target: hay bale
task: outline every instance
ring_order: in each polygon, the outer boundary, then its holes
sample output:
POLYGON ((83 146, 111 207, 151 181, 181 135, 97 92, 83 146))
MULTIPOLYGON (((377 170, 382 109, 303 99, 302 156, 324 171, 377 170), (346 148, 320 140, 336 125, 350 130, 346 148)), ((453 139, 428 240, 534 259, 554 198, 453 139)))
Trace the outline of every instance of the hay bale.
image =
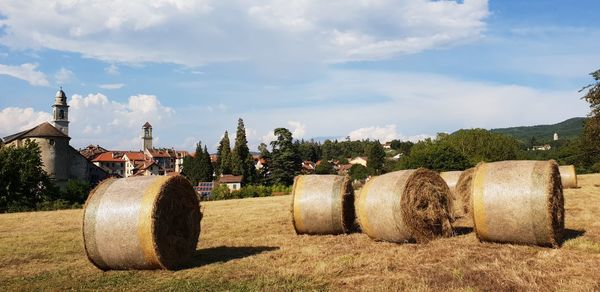
POLYGON ((559 166, 559 170, 561 178, 561 180, 563 188, 577 188, 577 178, 576 171, 574 165, 567 165, 563 166, 559 166))
POLYGON ((295 178, 292 190, 292 202, 293 224, 297 234, 337 234, 348 233, 354 231, 355 214, 354 213, 354 194, 349 177, 334 175, 300 175, 295 178))
POLYGON ((103 270, 120 269, 178 269, 192 254, 196 248, 199 236, 201 215, 197 195, 188 181, 183 176, 144 176, 119 179, 107 179, 91 191, 84 208, 83 225, 84 246, 88 258, 94 265, 103 270))
POLYGON ((480 163, 476 168, 473 175, 472 194, 474 228, 479 239, 485 241, 528 244, 558 247, 564 227, 564 201, 558 166, 554 161, 504 161, 491 163, 480 163))
POLYGON ((475 168, 471 168, 462 172, 458 180, 453 192, 455 197, 454 207, 456 211, 456 215, 459 217, 465 217, 471 213, 472 206, 471 199, 472 183, 472 179, 475 168))
POLYGON ((358 221, 363 232, 373 239, 394 242, 426 242, 437 237, 448 236, 452 234, 451 194, 447 185, 437 172, 421 168, 416 170, 403 170, 385 174, 371 179, 361 190, 356 203, 356 212, 358 216, 358 221))
POLYGON ((453 191, 462 173, 462 171, 447 171, 445 172, 441 172, 440 175, 442 178, 446 183, 452 192, 453 191))

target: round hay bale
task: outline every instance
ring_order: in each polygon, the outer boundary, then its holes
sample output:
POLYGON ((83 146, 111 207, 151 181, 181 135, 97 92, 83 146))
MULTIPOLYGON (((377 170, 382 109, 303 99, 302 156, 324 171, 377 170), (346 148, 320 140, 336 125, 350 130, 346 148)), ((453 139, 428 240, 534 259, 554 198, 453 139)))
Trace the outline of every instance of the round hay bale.
POLYGON ((356 205, 356 211, 361 230, 373 239, 394 242, 425 242, 438 237, 448 236, 452 234, 451 194, 447 185, 437 172, 421 168, 416 170, 404 170, 389 173, 370 179, 361 190, 356 205))
POLYGON ((576 171, 574 165, 567 165, 563 166, 559 166, 559 170, 561 178, 561 180, 563 188, 577 188, 578 184, 577 183, 577 178, 576 171))
POLYGON ((292 202, 293 224, 297 234, 337 234, 348 233, 354 231, 355 214, 354 211, 354 194, 349 177, 334 175, 300 175, 295 178, 292 190, 292 202))
POLYGON ((91 191, 84 208, 83 225, 84 246, 88 258, 94 265, 103 270, 120 269, 178 269, 192 254, 196 248, 200 231, 201 214, 197 196, 187 179, 181 176, 142 176, 119 179, 109 179, 104 181, 91 191))
POLYGON ((454 189, 455 202, 454 205, 456 211, 459 216, 463 217, 471 213, 471 203, 472 179, 475 168, 471 168, 462 172, 454 189))
POLYGON ((479 239, 483 241, 529 244, 558 247, 564 227, 564 201, 558 166, 554 161, 504 161, 491 163, 480 163, 476 168, 473 175, 472 190, 473 213, 474 228, 479 239))
POLYGON ((462 173, 462 171, 447 171, 445 172, 441 172, 440 175, 442 178, 446 183, 452 192, 453 191, 462 173))

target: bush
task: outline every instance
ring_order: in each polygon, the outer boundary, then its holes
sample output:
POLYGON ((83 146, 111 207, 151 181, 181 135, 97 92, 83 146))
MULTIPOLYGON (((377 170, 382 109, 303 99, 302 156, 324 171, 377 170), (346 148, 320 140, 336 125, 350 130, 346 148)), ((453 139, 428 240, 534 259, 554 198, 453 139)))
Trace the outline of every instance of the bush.
POLYGON ((83 204, 87 198, 91 188, 90 184, 87 182, 79 180, 69 180, 66 185, 64 189, 60 193, 60 198, 61 200, 73 203, 83 204))
POLYGON ((408 169, 414 169, 422 167, 438 171, 442 171, 463 170, 473 166, 465 156, 447 144, 438 140, 436 141, 427 140, 415 144, 411 151, 410 156, 406 159, 401 159, 401 166, 408 169))
POLYGON ((211 200, 219 200, 236 199, 256 197, 266 197, 270 196, 274 194, 280 194, 278 195, 289 194, 291 191, 291 187, 280 185, 275 185, 270 187, 261 185, 249 185, 245 186, 238 190, 232 191, 224 184, 222 184, 212 189, 211 200))
POLYGON ((348 173, 352 181, 363 180, 365 180, 370 174, 370 172, 368 168, 364 166, 359 164, 355 164, 349 169, 348 173))

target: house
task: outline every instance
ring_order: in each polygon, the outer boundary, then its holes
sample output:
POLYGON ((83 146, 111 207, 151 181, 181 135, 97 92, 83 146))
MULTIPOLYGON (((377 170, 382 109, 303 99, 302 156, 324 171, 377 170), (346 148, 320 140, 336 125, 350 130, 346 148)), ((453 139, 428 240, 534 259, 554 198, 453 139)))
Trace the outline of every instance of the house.
POLYGON ((105 152, 99 155, 91 161, 95 164, 100 167, 108 173, 115 176, 121 177, 125 177, 125 165, 126 161, 123 157, 123 152, 115 152, 111 151, 109 152, 105 152))
POLYGON ((80 154, 90 161, 92 161, 99 155, 103 153, 108 152, 109 151, 98 145, 88 145, 87 147, 83 149, 79 149, 80 154))
POLYGON ((349 164, 339 164, 336 169, 338 173, 338 174, 342 175, 346 175, 350 169, 353 165, 354 164, 347 163, 349 164))
POLYGON ((355 165, 353 164, 358 164, 362 165, 366 167, 367 165, 367 157, 357 157, 350 160, 349 159, 349 164, 355 165))
POLYGON ((532 146, 532 149, 530 150, 537 151, 547 151, 551 149, 551 146, 548 144, 544 144, 546 145, 542 145, 532 146))
POLYGON ((126 152, 123 157, 125 161, 125 177, 133 176, 139 169, 141 167, 142 167, 145 160, 145 156, 143 152, 139 151, 140 152, 126 152))
POLYGON ((183 164, 184 158, 185 158, 190 156, 189 152, 185 151, 175 151, 174 149, 175 159, 175 167, 174 171, 178 173, 181 173, 183 170, 183 164))
POLYGON ((390 149, 391 149, 391 144, 393 143, 389 142, 386 142, 383 146, 383 148, 387 150, 390 149))
POLYGON ((133 174, 136 176, 140 176, 161 175, 166 175, 166 171, 159 165, 154 161, 145 161, 140 164, 137 164, 136 168, 134 169, 138 170, 133 174))
POLYGON ((219 180, 220 185, 221 184, 226 184, 228 188, 232 191, 235 191, 240 189, 241 187, 241 183, 243 179, 243 176, 237 176, 226 174, 227 175, 222 175, 219 180))
POLYGON ((301 172, 305 174, 309 174, 314 173, 316 168, 316 164, 314 162, 310 161, 303 161, 302 163, 302 167, 301 172))
POLYGON ((164 170, 168 172, 173 172, 175 169, 175 158, 170 155, 168 150, 156 149, 153 148, 151 149, 146 148, 144 151, 145 159, 148 161, 153 161, 164 170))

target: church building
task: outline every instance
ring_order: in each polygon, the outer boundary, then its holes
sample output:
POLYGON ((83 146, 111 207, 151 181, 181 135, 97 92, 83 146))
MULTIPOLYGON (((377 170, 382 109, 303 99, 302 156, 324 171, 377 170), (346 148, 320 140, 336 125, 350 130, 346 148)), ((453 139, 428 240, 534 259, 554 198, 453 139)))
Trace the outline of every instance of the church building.
POLYGON ((85 181, 95 184, 109 176, 109 174, 101 168, 92 163, 77 150, 70 146, 68 111, 67 97, 62 89, 57 92, 52 106, 53 110, 53 119, 52 124, 47 122, 40 124, 33 128, 8 136, 4 138, 4 143, 8 146, 12 145, 20 148, 27 140, 36 142, 40 149, 43 168, 59 187, 65 186, 68 181, 73 179, 85 181))

